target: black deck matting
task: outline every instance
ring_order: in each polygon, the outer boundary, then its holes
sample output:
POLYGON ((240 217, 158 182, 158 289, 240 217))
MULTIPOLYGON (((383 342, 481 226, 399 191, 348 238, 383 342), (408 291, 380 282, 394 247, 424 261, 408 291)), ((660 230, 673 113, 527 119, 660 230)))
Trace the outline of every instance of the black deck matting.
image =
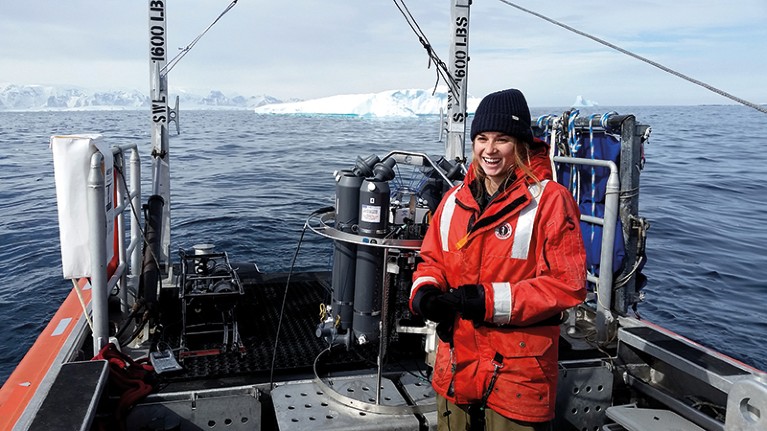
MULTIPOLYGON (((243 343, 245 348, 244 352, 228 352, 219 354, 185 357, 182 363, 184 370, 177 373, 163 375, 162 379, 167 383, 193 380, 245 376, 250 382, 269 381, 272 361, 281 307, 286 288, 287 274, 258 274, 248 278, 242 278, 245 294, 237 304, 236 311, 243 343)), ((274 363, 274 380, 313 376, 312 367, 317 356, 328 347, 327 342, 315 336, 315 331, 319 322, 320 304, 328 301, 329 273, 298 273, 291 276, 287 294, 274 363)), ((366 346, 356 346, 351 352, 342 347, 333 349, 331 354, 324 354, 322 364, 329 364, 336 370, 374 367, 378 351, 378 343, 372 343, 366 346)), ((165 332, 162 338, 175 348, 180 337, 181 306, 176 293, 165 296, 163 307, 165 332)), ((187 345, 191 352, 221 348, 223 335, 190 336, 187 345)), ((408 349, 390 349, 402 352, 408 349)), ((401 355, 394 360, 404 360, 401 355)))

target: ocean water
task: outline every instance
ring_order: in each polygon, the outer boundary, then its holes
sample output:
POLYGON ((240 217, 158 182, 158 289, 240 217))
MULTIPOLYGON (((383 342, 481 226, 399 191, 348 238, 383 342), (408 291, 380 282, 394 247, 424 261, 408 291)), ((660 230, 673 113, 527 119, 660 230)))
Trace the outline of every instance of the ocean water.
MULTIPOLYGON (((637 308, 642 317, 760 369, 767 370, 767 161, 767 115, 741 106, 663 107, 607 107, 600 110, 635 114, 639 121, 652 126, 652 136, 645 148, 646 162, 641 179, 640 214, 649 220, 646 300, 637 308)), ((411 119, 369 119, 353 117, 315 117, 259 116, 247 111, 193 111, 181 113, 182 135, 171 137, 172 205, 172 251, 204 242, 215 242, 218 249, 227 251, 233 260, 254 260, 264 272, 288 270, 305 220, 312 211, 333 204, 333 170, 351 167, 357 157, 403 149, 441 155, 444 145, 438 142, 438 117, 411 119)), ((140 111, 112 111, 108 112, 48 112, 18 113, 0 112, 0 358, 0 383, 4 382, 70 290, 72 284, 62 279, 52 157, 48 144, 51 134, 102 133, 110 144, 137 142, 141 148, 143 173, 150 173, 149 115, 140 111)), ((296 261, 296 269, 327 269, 331 264, 331 243, 307 232, 296 261)), ((562 113, 563 108, 533 109, 533 115, 562 113)), ((145 182, 144 197, 150 194, 145 182)))

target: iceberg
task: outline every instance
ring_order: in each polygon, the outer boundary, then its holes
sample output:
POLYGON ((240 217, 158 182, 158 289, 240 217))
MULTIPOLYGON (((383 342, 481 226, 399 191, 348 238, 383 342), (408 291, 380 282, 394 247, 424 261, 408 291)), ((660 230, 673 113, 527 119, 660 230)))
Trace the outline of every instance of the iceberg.
POLYGON ((578 95, 575 100, 571 106, 575 108, 580 107, 592 107, 600 105, 596 102, 588 99, 585 99, 582 95, 578 95))
MULTIPOLYGON (((368 117, 413 117, 425 115, 439 115, 441 109, 445 109, 447 102, 447 89, 439 88, 434 92, 429 89, 413 89, 391 90, 375 93, 351 94, 339 95, 288 103, 269 104, 255 108, 255 112, 261 114, 291 114, 314 115, 342 115, 368 117)), ((470 98, 467 103, 468 112, 473 113, 480 99, 470 98)))

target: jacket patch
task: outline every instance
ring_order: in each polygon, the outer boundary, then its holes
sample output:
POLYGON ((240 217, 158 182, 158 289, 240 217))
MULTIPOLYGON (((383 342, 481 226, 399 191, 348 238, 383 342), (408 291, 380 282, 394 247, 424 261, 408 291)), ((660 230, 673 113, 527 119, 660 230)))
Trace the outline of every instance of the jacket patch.
POLYGON ((512 233, 512 227, 510 223, 507 222, 495 228, 495 233, 496 237, 500 240, 505 240, 511 237, 512 233))

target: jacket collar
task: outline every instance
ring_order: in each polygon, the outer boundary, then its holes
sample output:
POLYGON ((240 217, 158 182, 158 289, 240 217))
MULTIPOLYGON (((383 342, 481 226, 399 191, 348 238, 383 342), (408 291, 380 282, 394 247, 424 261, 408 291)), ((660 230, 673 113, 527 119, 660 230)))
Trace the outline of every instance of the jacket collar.
MULTIPOLYGON (((499 191, 493 199, 482 212, 482 217, 488 216, 498 211, 514 201, 516 207, 523 208, 531 199, 528 187, 532 182, 521 169, 517 168, 515 174, 515 178, 511 184, 507 184, 504 190, 499 191)), ((473 168, 470 168, 464 180, 463 185, 456 195, 457 204, 465 208, 474 211, 476 216, 480 211, 480 206, 472 192, 475 188, 485 187, 479 183, 473 168)), ((537 151, 532 151, 530 155, 530 168, 540 181, 552 179, 551 161, 548 156, 548 145, 537 145, 537 151)))

